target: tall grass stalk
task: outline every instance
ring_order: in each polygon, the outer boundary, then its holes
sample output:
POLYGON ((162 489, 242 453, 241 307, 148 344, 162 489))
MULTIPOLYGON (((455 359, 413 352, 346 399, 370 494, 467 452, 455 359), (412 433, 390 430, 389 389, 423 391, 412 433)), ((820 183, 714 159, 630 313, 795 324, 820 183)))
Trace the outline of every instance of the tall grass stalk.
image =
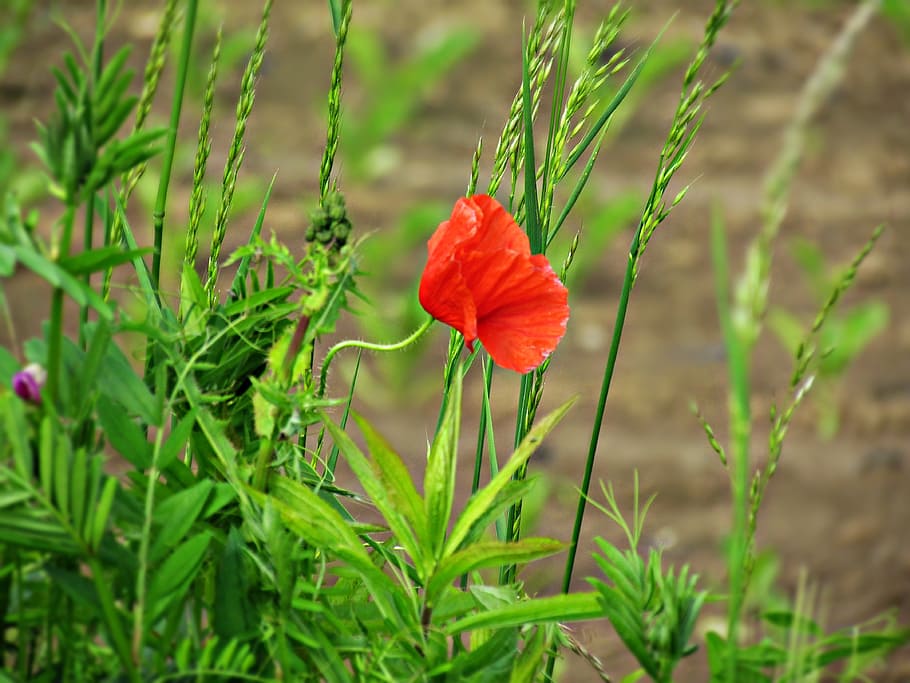
MULTIPOLYGON (((739 282, 732 303, 727 290, 728 275, 726 248, 720 223, 715 217, 713 249, 721 322, 727 347, 731 389, 730 418, 732 441, 730 452, 731 480, 734 510, 728 561, 729 578, 727 676, 733 676, 736 671, 738 651, 735 647, 750 570, 757 513, 767 483, 778 465, 783 437, 794 410, 811 386, 811 377, 801 386, 808 362, 802 355, 805 344, 798 349, 792 389, 796 390, 789 407, 780 415, 773 409, 769 464, 752 480, 749 444, 753 425, 749 407, 750 382, 749 377, 750 355, 761 331, 766 310, 774 243, 785 217, 792 183, 804 152, 809 125, 817 112, 840 81, 852 46, 879 6, 878 0, 867 0, 855 10, 829 50, 823 55, 800 95, 795 115, 786 133, 783 147, 766 180, 761 230, 748 249, 745 271, 739 282)), ((853 277, 877 237, 878 231, 856 259, 818 316, 810 334, 814 334, 853 277)))
POLYGON ((184 30, 174 87, 173 97, 166 142, 162 162, 162 167, 153 214, 153 222, 154 238, 151 275, 153 287, 159 297, 160 273, 163 237, 168 191, 172 173, 172 167, 177 144, 178 131, 195 32, 195 25, 198 8, 198 0, 188 0, 184 16, 184 30))
POLYGON ((660 155, 654 184, 631 242, 609 350, 594 418, 569 550, 562 585, 563 592, 568 592, 571 582, 580 534, 606 406, 620 344, 630 296, 646 244, 654 230, 669 214, 670 210, 683 199, 681 192, 667 208, 664 198, 670 181, 680 167, 702 121, 696 118, 702 105, 721 83, 722 78, 707 89, 698 78, 701 68, 722 27, 726 24, 738 0, 718 0, 706 26, 703 39, 685 75, 680 100, 666 141, 660 155))

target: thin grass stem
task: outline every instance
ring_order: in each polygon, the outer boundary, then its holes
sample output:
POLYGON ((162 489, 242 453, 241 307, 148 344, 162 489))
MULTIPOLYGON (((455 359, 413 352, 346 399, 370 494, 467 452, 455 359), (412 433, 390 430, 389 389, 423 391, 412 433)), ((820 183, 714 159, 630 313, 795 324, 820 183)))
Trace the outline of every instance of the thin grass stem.
POLYGON ((184 21, 184 32, 174 90, 166 141, 162 161, 162 167, 153 216, 154 239, 151 276, 156 298, 160 298, 160 276, 163 233, 168 191, 176 149, 179 124, 193 43, 198 5, 198 0, 188 0, 184 21))

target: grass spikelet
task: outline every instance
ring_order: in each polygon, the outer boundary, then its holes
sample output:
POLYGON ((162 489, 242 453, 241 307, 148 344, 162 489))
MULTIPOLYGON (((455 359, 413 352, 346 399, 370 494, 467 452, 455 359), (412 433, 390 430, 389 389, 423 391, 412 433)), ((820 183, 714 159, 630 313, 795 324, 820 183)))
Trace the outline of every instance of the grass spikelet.
POLYGON ((205 289, 210 306, 214 306, 216 299, 215 290, 218 272, 218 261, 226 233, 226 227, 239 172, 244 156, 244 139, 247 122, 252 111, 255 97, 255 83, 261 69, 268 33, 268 29, 272 0, 265 0, 260 23, 257 31, 255 45, 244 72, 241 83, 241 91, 237 106, 235 130, 224 168, 221 201, 217 210, 209 258, 205 289))
MULTIPOLYGON (((541 3, 534 25, 528 35, 526 49, 528 56, 528 72, 532 96, 532 119, 536 117, 543 85, 548 78, 553 60, 551 51, 559 36, 562 19, 561 12, 547 25, 551 10, 545 3, 541 3)), ((516 152, 521 159, 520 149, 522 139, 522 90, 520 87, 511 104, 507 120, 499 137, 494 155, 490 181, 487 192, 491 195, 495 194, 501 184, 507 165, 515 169, 516 152)), ((514 179, 512 183, 513 189, 515 185, 514 179)))
POLYGON ((336 23, 336 48, 328 96, 328 116, 326 145, 321 162, 319 176, 320 198, 324 200, 329 189, 330 178, 339 141, 341 118, 341 99, 343 60, 349 25, 351 20, 353 3, 349 0, 343 3, 343 7, 340 23, 336 23))
POLYGON ((212 147, 210 128, 222 41, 222 33, 220 29, 217 35, 206 83, 194 162, 193 183, 189 207, 189 220, 184 251, 184 263, 190 267, 194 267, 198 246, 198 235, 199 225, 206 206, 206 196, 204 182, 207 163, 212 147))
POLYGON ((640 237, 633 257, 634 263, 633 278, 637 278, 642 257, 655 230, 667 217, 672 209, 682 198, 678 195, 667 205, 665 195, 672 179, 681 166, 702 123, 701 108, 708 98, 722 85, 730 72, 726 72, 708 87, 699 77, 705 61, 716 40, 718 34, 727 22, 738 1, 718 0, 713 13, 707 22, 703 38, 685 73, 681 95, 667 139, 662 149, 653 186, 639 225, 640 237))

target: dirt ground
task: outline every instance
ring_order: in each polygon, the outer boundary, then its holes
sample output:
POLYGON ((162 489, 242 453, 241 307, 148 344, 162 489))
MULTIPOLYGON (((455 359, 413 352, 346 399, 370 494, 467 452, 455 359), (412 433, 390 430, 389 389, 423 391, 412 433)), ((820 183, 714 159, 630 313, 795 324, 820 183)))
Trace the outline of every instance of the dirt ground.
MULTIPOLYGON (((840 384, 841 432, 830 443, 816 437, 812 404, 797 416, 759 520, 758 548, 776 552, 781 564, 777 591, 792 597, 802 571, 821 591, 819 610, 830 629, 855 624, 891 609, 910 623, 910 306, 906 298, 910 273, 910 45, 902 44, 893 26, 877 17, 859 39, 844 79, 813 124, 808 154, 797 177, 774 266, 771 301, 811 319, 815 311, 810 291, 785 247, 798 234, 818 242, 831 263, 847 263, 878 223, 889 227, 860 273, 846 303, 877 298, 890 306, 890 324, 848 371, 840 384)), ((633 295, 599 449, 595 478, 612 482, 628 510, 633 472, 638 469, 643 494, 658 493, 646 526, 647 542, 664 546, 666 563, 689 563, 709 587, 723 580, 721 541, 731 522, 727 477, 688 407, 694 398, 723 439, 726 421, 726 369, 714 301, 708 241, 711 208, 723 209, 736 268, 759 225, 763 177, 778 152, 801 86, 849 13, 851 2, 744 1, 723 33, 708 71, 717 75, 735 59, 741 64, 710 104, 704 127, 679 177, 695 185, 652 241, 633 295)), ((358 230, 382 232, 394 226, 402 207, 426 200, 451 201, 464 191, 476 136, 496 137, 520 78, 520 29, 528 2, 365 0, 355 6, 355 21, 381 35, 393 58, 405 56, 415 42, 448 25, 471 25, 481 32, 480 45, 427 95, 409 125, 388 142, 399 153, 395 172, 370 182, 346 182, 342 160, 341 177, 358 230)), ((293 244, 305 223, 303 200, 313 200, 324 134, 321 110, 332 53, 325 3, 276 3, 269 53, 257 93, 244 172, 267 178, 279 170, 268 226, 293 244)), ((614 317, 630 231, 625 231, 603 253, 593 274, 573 296, 569 330, 551 365, 544 405, 551 408, 574 394, 580 400, 533 465, 550 487, 538 532, 567 539, 614 317)), ((680 88, 679 71, 661 80, 600 161, 590 190, 605 197, 631 187, 646 193, 680 88)), ((49 71, 66 43, 63 35, 40 10, 31 20, 30 35, 0 83, 0 102, 18 148, 32 137, 31 119, 45 116, 52 102, 49 71)), ((631 45, 649 42, 676 10, 667 38, 698 40, 713 2, 637 1, 623 41, 631 45)), ((754 362, 755 458, 764 457, 768 405, 785 401, 790 360, 771 333, 764 334, 754 362)), ((421 407, 360 405, 392 442, 418 464, 437 411, 430 401, 421 407)), ((608 627, 596 624, 578 628, 577 636, 618 678, 630 669, 608 627)), ((144 47, 154 26, 154 2, 126 2, 111 41, 136 40, 144 47)), ((36 332, 35 285, 24 276, 6 284, 19 334, 36 332)), ((509 443, 514 416, 515 379, 505 373, 496 376, 493 405, 500 448, 509 443)), ((575 588, 598 570, 589 557, 594 535, 621 540, 607 519, 592 510, 585 523, 575 588)), ((214 164, 223 158, 239 72, 223 76, 214 164)), ((527 569, 525 577, 533 591, 554 590, 564 559, 527 569)), ((479 394, 475 377, 467 391, 464 476, 467 483, 479 394)), ((904 649, 873 680, 910 681, 910 654, 904 649)), ((60 3, 77 30, 91 26, 92 2, 60 3)), ((254 23, 258 3, 221 3, 230 8, 228 26, 254 23)), ((580 21, 589 28, 611 6, 604 1, 579 2, 580 21)), ((418 251, 394 267, 404 283, 418 276, 425 256, 418 251)), ((680 672, 679 681, 704 679, 704 657, 700 653, 680 672)), ((437 374, 446 347, 439 336, 422 371, 437 374)), ((579 661, 570 661, 567 681, 595 680, 594 673, 579 661)), ((248 227, 240 219, 229 241, 240 243, 248 227)), ((359 93, 353 80, 347 91, 353 108, 359 93)), ((185 131, 194 140, 194 123, 188 118, 185 131)))

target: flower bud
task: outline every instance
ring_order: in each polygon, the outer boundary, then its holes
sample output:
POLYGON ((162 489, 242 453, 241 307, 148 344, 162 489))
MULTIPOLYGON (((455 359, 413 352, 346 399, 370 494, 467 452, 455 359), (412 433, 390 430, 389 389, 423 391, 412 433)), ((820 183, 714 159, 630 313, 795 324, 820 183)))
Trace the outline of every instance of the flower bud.
POLYGON ((12 387, 15 394, 25 401, 38 405, 41 403, 41 390, 47 378, 47 372, 43 367, 35 363, 28 365, 22 370, 14 375, 12 379, 12 387))

